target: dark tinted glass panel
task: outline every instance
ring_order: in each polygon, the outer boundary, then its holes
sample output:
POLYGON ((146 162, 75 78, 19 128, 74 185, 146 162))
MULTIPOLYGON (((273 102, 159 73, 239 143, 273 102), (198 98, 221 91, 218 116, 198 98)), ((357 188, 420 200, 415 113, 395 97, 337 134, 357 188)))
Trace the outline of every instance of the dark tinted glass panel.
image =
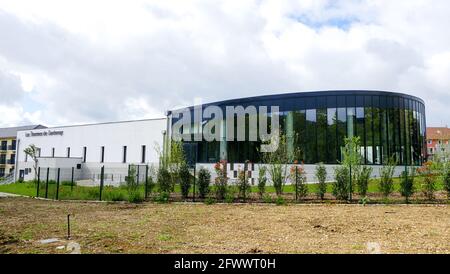
POLYGON ((311 164, 313 164, 317 162, 317 144, 316 125, 317 119, 316 114, 316 110, 314 109, 309 109, 307 110, 306 111, 306 132, 307 136, 306 143, 306 163, 311 164))
POLYGON ((327 158, 327 109, 318 109, 317 112, 317 151, 318 157, 317 162, 326 162, 327 158))
POLYGON ((327 131, 327 154, 327 162, 331 164, 333 163, 337 163, 338 156, 337 151, 337 137, 336 139, 337 133, 337 109, 335 108, 330 108, 328 109, 327 110, 327 122, 328 126, 327 131))

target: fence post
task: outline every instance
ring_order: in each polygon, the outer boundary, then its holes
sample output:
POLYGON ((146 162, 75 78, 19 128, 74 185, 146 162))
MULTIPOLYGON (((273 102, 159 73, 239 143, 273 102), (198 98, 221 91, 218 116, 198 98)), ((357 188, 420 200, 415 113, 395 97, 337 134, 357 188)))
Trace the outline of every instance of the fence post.
POLYGON ((57 175, 56 190, 56 200, 60 199, 59 198, 59 191, 60 175, 60 168, 58 168, 57 171, 57 175))
POLYGON ((99 199, 101 202, 102 198, 102 193, 104 181, 104 166, 101 167, 100 182, 100 186, 99 199))
POLYGON ((246 201, 246 186, 247 188, 246 183, 247 183, 246 180, 246 171, 247 163, 244 163, 244 170, 243 183, 241 187, 241 191, 243 191, 243 200, 245 204, 246 201))
POLYGON ((47 168, 46 182, 45 197, 47 200, 48 196, 48 191, 49 175, 49 170, 51 169, 47 168))
POLYGON ((39 197, 40 180, 40 167, 38 167, 38 174, 37 185, 37 189, 36 196, 39 197))
POLYGON ((296 164, 295 169, 295 192, 296 196, 295 197, 296 201, 298 201, 298 167, 296 164))
POLYGON ((74 167, 72 167, 71 182, 71 191, 73 191, 74 179, 74 167))
POLYGON ((194 174, 193 189, 193 202, 195 202, 196 190, 195 191, 196 179, 196 164, 194 164, 194 174))
POLYGON ((145 199, 147 199, 148 195, 148 175, 149 169, 148 165, 146 165, 145 180, 145 199))

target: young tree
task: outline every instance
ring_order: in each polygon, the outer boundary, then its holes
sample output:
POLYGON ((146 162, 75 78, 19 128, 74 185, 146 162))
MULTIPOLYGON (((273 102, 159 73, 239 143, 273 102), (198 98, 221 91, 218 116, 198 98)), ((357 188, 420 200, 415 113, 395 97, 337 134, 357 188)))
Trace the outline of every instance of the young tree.
POLYGON ((216 163, 214 167, 216 172, 217 176, 215 179, 215 183, 216 197, 218 200, 222 200, 225 198, 227 191, 228 179, 229 179, 227 175, 227 161, 223 160, 220 160, 222 161, 216 163))
POLYGON ((168 167, 169 171, 171 174, 171 191, 174 191, 174 188, 176 184, 181 184, 181 176, 180 172, 182 166, 186 165, 186 161, 182 142, 174 141, 172 141, 170 148, 170 152, 168 162, 168 167))
POLYGON ((437 189, 436 182, 435 174, 432 168, 433 163, 431 162, 425 162, 423 166, 418 169, 419 174, 423 176, 422 188, 422 192, 427 199, 432 200, 435 198, 435 193, 437 189))
POLYGON ((37 181, 38 168, 38 164, 39 148, 34 145, 35 144, 30 144, 29 147, 28 147, 24 149, 24 153, 33 160, 34 164, 33 163, 34 176, 34 180, 37 181))
POLYGON ((341 200, 347 200, 349 197, 349 187, 350 175, 349 168, 346 166, 343 165, 339 166, 334 169, 335 175, 335 182, 333 182, 333 188, 332 192, 336 199, 341 200))
POLYGON ((290 176, 291 184, 294 185, 296 193, 296 198, 301 198, 301 199, 306 197, 308 193, 308 188, 306 182, 307 178, 306 177, 306 173, 303 167, 304 166, 300 166, 296 163, 292 166, 291 167, 290 172, 290 176))
POLYGON ((260 198, 263 198, 266 189, 267 177, 266 175, 267 169, 266 167, 261 165, 259 168, 258 175, 258 191, 260 198))
POLYGON ((358 189, 358 194, 359 194, 361 198, 363 198, 367 195, 369 181, 373 170, 372 167, 365 166, 361 166, 356 172, 356 182, 358 189))
POLYGON ((137 180, 136 179, 136 166, 134 165, 130 165, 130 167, 127 178, 126 177, 126 182, 128 194, 128 201, 133 203, 137 203, 142 201, 143 199, 141 194, 139 191, 139 184, 137 180))
POLYGON ((405 202, 409 204, 409 198, 414 194, 415 190, 414 184, 415 172, 413 167, 402 172, 400 186, 400 193, 404 198, 405 196, 405 202))
POLYGON ((322 200, 323 200, 327 189, 326 179, 327 177, 327 172, 326 167, 322 164, 324 163, 320 163, 316 166, 316 170, 315 175, 318 181, 318 185, 316 195, 322 200))
POLYGON ((187 164, 185 163, 184 163, 180 166, 179 175, 180 179, 180 183, 181 193, 183 198, 187 198, 189 194, 189 192, 191 185, 191 175, 187 164))
POLYGON ((278 144, 278 148, 273 152, 269 152, 261 153, 261 158, 263 163, 267 164, 268 168, 268 172, 272 181, 274 187, 278 196, 282 195, 284 186, 289 178, 288 169, 288 165, 295 162, 294 161, 300 154, 299 148, 293 148, 293 151, 288 151, 288 147, 286 143, 286 137, 284 134, 279 136, 275 136, 273 140, 271 140, 271 144, 278 144))
POLYGON ((387 164, 383 166, 380 170, 380 180, 379 189, 381 193, 382 193, 384 198, 386 198, 393 192, 394 188, 393 181, 393 177, 395 169, 397 163, 394 157, 390 157, 388 160, 387 164))
POLYGON ((357 178, 358 173, 361 168, 362 156, 360 152, 361 150, 360 141, 360 137, 348 137, 344 139, 345 145, 343 151, 342 150, 343 156, 343 160, 340 164, 345 165, 349 172, 349 179, 347 188, 349 192, 348 196, 350 200, 352 199, 353 185, 357 178))
POLYGON ((210 190, 211 175, 209 171, 206 169, 202 167, 199 171, 198 176, 199 197, 202 198, 204 198, 209 194, 210 190))

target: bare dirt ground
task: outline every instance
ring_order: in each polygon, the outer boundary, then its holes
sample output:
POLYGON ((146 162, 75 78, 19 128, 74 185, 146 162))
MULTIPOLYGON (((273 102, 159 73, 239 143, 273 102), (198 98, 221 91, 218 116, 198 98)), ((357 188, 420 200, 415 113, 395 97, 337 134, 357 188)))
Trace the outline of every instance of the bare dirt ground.
POLYGON ((67 214, 72 214, 72 239, 81 245, 81 253, 367 253, 367 243, 375 243, 380 246, 382 253, 450 253, 450 207, 446 205, 378 205, 372 206, 350 205, 287 205, 289 206, 222 204, 211 205, 199 204, 157 204, 147 203, 139 205, 128 204, 80 203, 36 200, 29 198, 10 198, 0 198, 0 253, 64 253, 68 251, 55 248, 66 243, 65 239, 67 228, 67 214), (60 238, 62 242, 43 244, 38 241, 50 238, 60 238))

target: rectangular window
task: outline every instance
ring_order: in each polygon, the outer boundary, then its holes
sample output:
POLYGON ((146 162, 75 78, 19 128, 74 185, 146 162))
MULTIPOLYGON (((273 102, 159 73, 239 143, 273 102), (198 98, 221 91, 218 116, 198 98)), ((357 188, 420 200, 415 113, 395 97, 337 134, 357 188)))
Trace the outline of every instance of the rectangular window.
POLYGON ((51 157, 54 158, 55 156, 55 148, 52 148, 52 150, 51 157))
POLYGON ((127 161, 127 146, 123 146, 123 163, 126 163, 127 161))
POLYGON ((37 153, 38 157, 41 157, 41 149, 39 148, 37 148, 37 153))
POLYGON ((146 161, 146 146, 144 145, 142 145, 142 148, 141 157, 142 155, 141 159, 141 163, 145 163, 146 161))
POLYGON ((327 160, 327 156, 328 152, 327 147, 327 109, 318 109, 317 112, 317 155, 318 157, 317 162, 321 162, 325 163, 327 160))
POLYGON ((307 134, 306 143, 306 163, 309 164, 313 164, 317 163, 317 127, 316 129, 317 121, 317 114, 316 109, 310 109, 306 110, 306 136, 307 134))
POLYGON ((70 158, 70 147, 67 147, 67 158, 70 158))
POLYGON ((87 147, 83 147, 83 163, 86 163, 87 149, 87 147))
POLYGON ((335 108, 328 108, 327 111, 327 152, 328 158, 327 162, 330 163, 337 163, 338 156, 337 153, 337 137, 336 139, 337 131, 337 109, 335 108))
POLYGON ((104 160, 105 148, 103 145, 101 148, 101 156, 100 163, 104 163, 104 160))

